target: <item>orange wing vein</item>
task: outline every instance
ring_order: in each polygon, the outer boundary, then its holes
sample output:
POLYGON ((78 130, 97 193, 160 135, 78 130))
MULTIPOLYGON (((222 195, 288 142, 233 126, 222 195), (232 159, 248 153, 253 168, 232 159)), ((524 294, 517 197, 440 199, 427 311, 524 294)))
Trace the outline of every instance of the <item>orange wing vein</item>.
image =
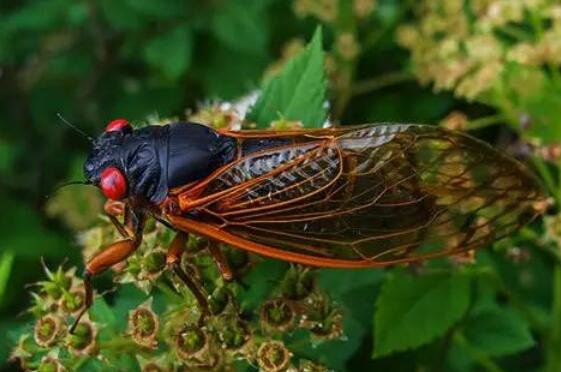
MULTIPOLYGON (((240 248, 275 258, 312 265, 339 267, 375 267, 457 253, 484 246, 513 232, 538 214, 535 207, 544 197, 534 177, 517 161, 495 150, 485 143, 465 134, 431 126, 403 124, 393 124, 290 133, 301 139, 292 145, 275 148, 255 153, 231 163, 201 183, 195 201, 186 197, 189 193, 179 195, 180 205, 189 205, 182 216, 167 216, 172 223, 182 229, 211 237, 240 248)), ((240 138, 262 134, 241 134, 240 138)))

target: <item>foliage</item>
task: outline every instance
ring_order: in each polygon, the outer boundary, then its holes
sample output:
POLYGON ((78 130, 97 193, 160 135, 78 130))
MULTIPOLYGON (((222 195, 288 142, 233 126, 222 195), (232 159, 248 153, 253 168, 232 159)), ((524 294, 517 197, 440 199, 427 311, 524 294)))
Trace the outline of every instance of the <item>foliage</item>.
POLYGON ((38 370, 83 370, 172 368, 183 364, 191 368, 221 365, 243 370, 428 370, 452 371, 561 370, 561 324, 561 194, 560 51, 561 9, 555 1, 463 0, 440 1, 352 0, 179 1, 137 2, 51 0, 20 3, 8 1, 0 4, 0 98, 0 198, 5 222, 0 225, 0 329, 8 338, 0 341, 0 360, 12 357, 38 370), (173 234, 152 221, 139 252, 96 282, 98 290, 94 307, 73 336, 67 329, 82 302, 83 290, 75 267, 118 236, 106 218, 99 216, 101 200, 94 189, 70 187, 51 193, 60 180, 81 178, 81 166, 89 143, 55 120, 59 111, 87 133, 98 133, 104 121, 125 116, 142 125, 187 118, 215 127, 252 127, 281 129, 320 126, 327 120, 346 124, 378 121, 429 122, 472 133, 508 151, 533 168, 552 200, 547 214, 518 233, 472 256, 458 257, 392 269, 355 271, 313 270, 264 259, 222 246, 241 282, 225 284, 197 237, 191 237, 184 268, 199 277, 210 297, 214 314, 200 328, 194 299, 173 274, 163 270, 161 257, 173 234), (51 269, 41 274, 40 256, 51 269), (22 288, 36 281, 31 293, 22 288), (30 307, 24 318, 15 315, 30 307))

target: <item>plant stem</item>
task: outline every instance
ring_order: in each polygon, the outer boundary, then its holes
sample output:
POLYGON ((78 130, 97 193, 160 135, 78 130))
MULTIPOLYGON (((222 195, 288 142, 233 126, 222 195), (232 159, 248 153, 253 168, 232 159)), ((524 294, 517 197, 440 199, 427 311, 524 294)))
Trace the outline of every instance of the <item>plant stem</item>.
POLYGON ((414 76, 408 72, 396 71, 398 72, 391 72, 378 76, 374 78, 362 81, 356 82, 352 90, 352 95, 356 96, 368 93, 394 85, 414 80, 414 76))
POLYGON ((561 371, 561 265, 556 265, 554 269, 553 288, 552 316, 547 348, 547 362, 545 371, 550 372, 557 372, 561 371))
POLYGON ((479 129, 503 122, 507 119, 506 118, 505 115, 501 114, 495 114, 497 115, 492 115, 483 117, 469 121, 467 124, 467 130, 474 130, 479 129))

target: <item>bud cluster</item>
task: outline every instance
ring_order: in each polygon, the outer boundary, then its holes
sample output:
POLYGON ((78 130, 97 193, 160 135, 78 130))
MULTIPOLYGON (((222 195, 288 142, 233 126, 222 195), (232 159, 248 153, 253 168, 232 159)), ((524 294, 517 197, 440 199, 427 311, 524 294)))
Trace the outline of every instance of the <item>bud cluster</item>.
MULTIPOLYGON (((46 280, 37 283, 30 312, 35 318, 29 332, 23 334, 11 355, 20 362, 23 368, 42 371, 59 371, 74 370, 85 363, 97 363, 100 369, 115 368, 123 370, 162 371, 225 370, 242 360, 265 371, 323 371, 322 367, 295 354, 286 339, 293 331, 308 332, 315 344, 342 336, 340 309, 317 286, 314 270, 292 265, 271 293, 250 310, 245 307, 242 300, 252 293, 251 285, 244 284, 244 277, 262 261, 242 250, 219 245, 235 278, 234 283, 224 280, 210 252, 208 240, 191 234, 185 244, 179 267, 198 289, 208 303, 208 311, 199 308, 196 298, 181 277, 167 266, 165 253, 176 233, 151 219, 146 223, 142 243, 127 260, 111 268, 116 288, 108 294, 108 304, 101 295, 96 294, 93 308, 88 311, 70 334, 70 328, 85 304, 85 292, 82 279, 76 275, 76 268, 51 270, 45 268, 46 280), (145 296, 143 300, 129 298, 131 290, 145 296), (127 361, 136 365, 121 365, 124 353, 132 356, 127 361)), ((109 244, 121 238, 109 219, 102 217, 98 225, 81 234, 85 262, 109 244)), ((233 123, 223 107, 216 106, 198 114, 207 117, 204 121, 217 127, 229 126, 233 123)), ((281 119, 273 123, 279 130, 301 128, 301 123, 281 119)))

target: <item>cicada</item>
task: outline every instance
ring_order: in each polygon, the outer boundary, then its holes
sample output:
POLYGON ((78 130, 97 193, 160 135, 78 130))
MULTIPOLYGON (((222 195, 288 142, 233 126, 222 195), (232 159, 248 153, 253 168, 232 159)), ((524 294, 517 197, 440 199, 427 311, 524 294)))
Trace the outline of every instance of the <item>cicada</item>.
POLYGON ((539 214, 545 198, 536 179, 523 164, 472 136, 436 126, 409 124, 381 124, 281 131, 218 131, 200 124, 179 122, 162 126, 148 126, 134 130, 124 118, 111 122, 93 144, 93 148, 84 165, 85 182, 97 186, 109 200, 105 208, 123 239, 110 245, 87 263, 84 277, 86 296, 84 311, 92 304, 91 277, 124 260, 135 251, 141 242, 146 219, 150 216, 178 232, 167 252, 167 264, 190 288, 202 307, 206 306, 206 298, 179 264, 187 236, 191 233, 206 237, 211 242, 208 247, 225 279, 231 280, 233 275, 217 243, 222 243, 267 257, 311 266, 343 268, 365 268, 380 267, 458 254, 478 248, 511 234, 539 214), (116 216, 122 213, 124 224, 116 216))

